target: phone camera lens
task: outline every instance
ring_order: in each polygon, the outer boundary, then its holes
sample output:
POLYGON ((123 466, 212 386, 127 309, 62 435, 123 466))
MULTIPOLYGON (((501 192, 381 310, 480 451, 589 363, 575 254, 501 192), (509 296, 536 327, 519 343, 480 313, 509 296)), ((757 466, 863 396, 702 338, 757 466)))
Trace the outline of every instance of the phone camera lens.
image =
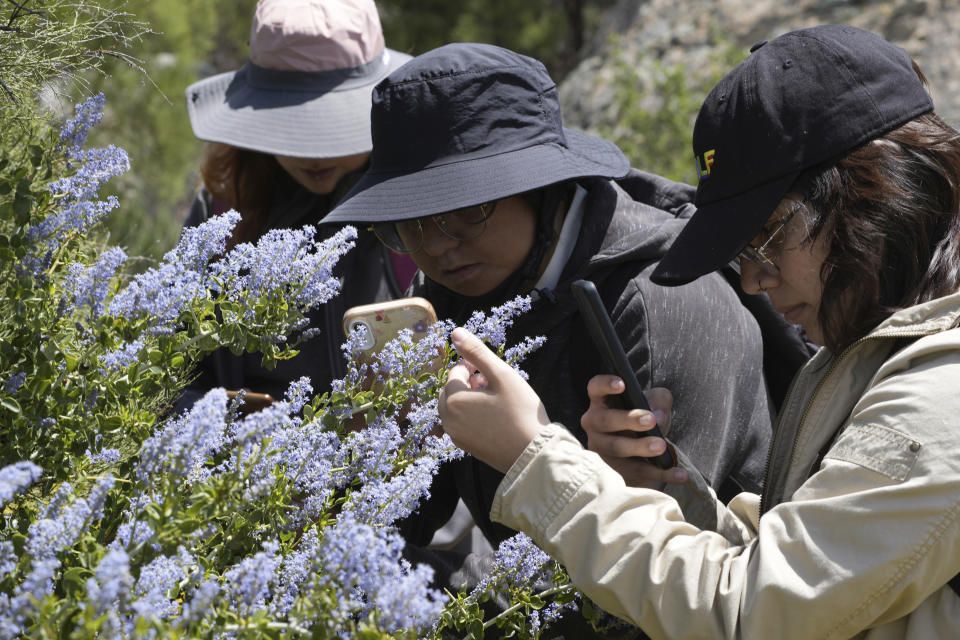
POLYGON ((359 345, 359 348, 364 351, 372 349, 375 344, 375 338, 371 326, 365 320, 355 320, 349 324, 349 333, 353 333, 357 331, 362 331, 364 335, 359 345))

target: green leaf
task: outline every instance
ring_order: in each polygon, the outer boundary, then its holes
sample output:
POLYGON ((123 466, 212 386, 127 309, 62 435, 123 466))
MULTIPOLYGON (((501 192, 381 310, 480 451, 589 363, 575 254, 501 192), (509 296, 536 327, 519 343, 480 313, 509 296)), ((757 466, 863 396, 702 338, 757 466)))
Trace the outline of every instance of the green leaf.
POLYGON ((17 400, 11 397, 7 396, 0 396, 0 405, 7 409, 7 410, 18 414, 21 412, 21 408, 17 400))
POLYGON ((74 567, 67 570, 63 575, 61 582, 63 588, 68 596, 75 596, 83 592, 85 589, 86 580, 93 574, 88 569, 81 567, 74 567))
POLYGON ((13 205, 13 211, 16 223, 22 225, 28 222, 33 205, 33 197, 19 193, 15 197, 13 205))
POLYGON ((485 631, 483 626, 483 622, 479 620, 472 620, 468 626, 468 633, 470 638, 474 640, 483 640, 485 631))

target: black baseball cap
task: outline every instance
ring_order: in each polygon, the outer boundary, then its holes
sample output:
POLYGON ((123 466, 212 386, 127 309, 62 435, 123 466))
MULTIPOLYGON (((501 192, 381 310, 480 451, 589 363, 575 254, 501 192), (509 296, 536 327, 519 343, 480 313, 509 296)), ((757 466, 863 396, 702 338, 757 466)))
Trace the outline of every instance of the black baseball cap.
POLYGON ((695 202, 698 208, 650 277, 655 283, 668 286, 684 284, 729 264, 756 234, 805 170, 832 163, 848 152, 935 108, 906 51, 871 32, 845 25, 824 25, 787 33, 773 40, 754 45, 749 56, 717 83, 704 101, 694 126, 693 145, 699 179, 695 202))

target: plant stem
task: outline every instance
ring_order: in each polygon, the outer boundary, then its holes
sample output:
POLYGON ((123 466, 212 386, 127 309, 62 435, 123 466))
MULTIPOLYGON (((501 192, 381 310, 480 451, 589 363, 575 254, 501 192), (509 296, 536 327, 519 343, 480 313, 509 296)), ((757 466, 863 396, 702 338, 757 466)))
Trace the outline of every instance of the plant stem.
MULTIPOLYGON (((490 619, 482 625, 485 630, 495 624, 498 620, 507 616, 515 611, 527 606, 527 603, 520 602, 505 610, 496 616, 490 619)), ((571 583, 567 583, 544 591, 535 596, 543 598, 572 590, 575 586, 571 583)))

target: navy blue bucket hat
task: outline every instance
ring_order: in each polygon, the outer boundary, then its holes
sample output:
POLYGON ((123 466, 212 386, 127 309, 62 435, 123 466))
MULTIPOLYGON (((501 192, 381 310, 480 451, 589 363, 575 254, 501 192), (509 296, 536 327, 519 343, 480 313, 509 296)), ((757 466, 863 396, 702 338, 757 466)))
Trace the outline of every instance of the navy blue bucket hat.
POLYGON ((629 161, 613 143, 563 127, 556 86, 541 62, 493 45, 458 43, 441 47, 410 60, 374 88, 371 116, 373 148, 369 170, 323 222, 379 223, 421 217, 485 203, 574 178, 593 176, 609 178, 623 177, 629 170, 629 161))
POLYGON ((661 285, 681 285, 730 263, 758 232, 785 196, 819 168, 825 168, 845 154, 933 109, 932 101, 905 51, 870 32, 844 25, 825 25, 791 32, 753 47, 748 58, 720 80, 704 101, 694 126, 693 145, 699 179, 696 197, 697 210, 650 277, 661 285))

